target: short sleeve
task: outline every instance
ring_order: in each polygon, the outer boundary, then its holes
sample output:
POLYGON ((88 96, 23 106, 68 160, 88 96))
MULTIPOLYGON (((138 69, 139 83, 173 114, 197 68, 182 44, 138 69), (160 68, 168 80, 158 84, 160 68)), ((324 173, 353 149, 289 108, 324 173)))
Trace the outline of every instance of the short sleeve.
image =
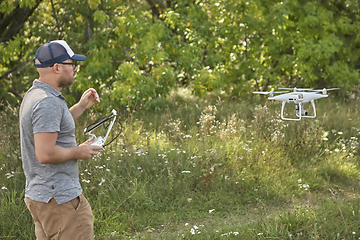
POLYGON ((34 134, 42 132, 59 132, 60 130, 60 126, 62 115, 61 110, 62 112, 62 109, 58 100, 58 99, 52 97, 48 97, 43 99, 34 107, 32 114, 32 116, 33 134, 34 134))

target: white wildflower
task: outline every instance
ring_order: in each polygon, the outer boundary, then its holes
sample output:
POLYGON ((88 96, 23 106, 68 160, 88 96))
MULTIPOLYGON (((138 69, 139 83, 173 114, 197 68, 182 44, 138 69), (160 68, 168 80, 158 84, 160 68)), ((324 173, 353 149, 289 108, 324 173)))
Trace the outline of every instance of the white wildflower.
POLYGON ((103 178, 101 178, 101 183, 100 181, 99 186, 101 186, 105 181, 105 179, 103 178))

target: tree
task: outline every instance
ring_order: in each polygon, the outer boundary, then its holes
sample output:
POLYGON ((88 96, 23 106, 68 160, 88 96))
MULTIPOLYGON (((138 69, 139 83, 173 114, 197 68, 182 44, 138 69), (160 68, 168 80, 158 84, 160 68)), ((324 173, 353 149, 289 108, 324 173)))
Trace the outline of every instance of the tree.
POLYGON ((11 80, 10 81, 4 80, 7 78, 12 78, 12 74, 24 66, 26 62, 19 62, 17 59, 21 57, 15 58, 16 53, 20 53, 19 48, 20 50, 21 40, 18 36, 25 23, 42 1, 43 0, 28 0, 17 2, 1 0, 0 3, 0 31, 1 35, 0 42, 0 48, 3 50, 1 55, 2 59, 5 64, 1 64, 0 73, 0 104, 6 101, 12 102, 13 96, 18 99, 21 99, 21 91, 18 91, 11 80))
POLYGON ((74 86, 64 91, 67 96, 69 104, 75 102, 83 90, 90 86, 96 87, 103 97, 101 108, 111 105, 129 106, 139 104, 149 107, 157 107, 173 88, 180 85, 190 87, 196 95, 201 96, 209 92, 222 90, 232 97, 248 96, 255 89, 263 90, 280 86, 315 87, 342 87, 349 89, 358 84, 360 63, 358 55, 360 38, 356 37, 360 27, 358 2, 354 0, 331 0, 327 1, 311 0, 270 0, 266 1, 254 0, 243 1, 229 0, 132 0, 91 0, 86 1, 62 0, 41 1, 37 0, 12 0, 10 4, 1 3, 0 11, 2 34, 0 61, 0 104, 17 106, 23 94, 37 76, 36 70, 32 65, 32 59, 38 46, 50 40, 65 39, 75 51, 85 54, 88 58, 82 64, 74 86), (13 20, 15 15, 26 9, 26 14, 17 21, 13 20), (14 23, 18 30, 12 27, 14 23))
POLYGON ((43 0, 29 0, 17 2, 12 2, 1 0, 0 5, 1 9, 0 14, 1 23, 0 21, 0 31, 1 35, 0 42, 3 43, 13 39, 18 34, 25 23, 42 1, 43 0))

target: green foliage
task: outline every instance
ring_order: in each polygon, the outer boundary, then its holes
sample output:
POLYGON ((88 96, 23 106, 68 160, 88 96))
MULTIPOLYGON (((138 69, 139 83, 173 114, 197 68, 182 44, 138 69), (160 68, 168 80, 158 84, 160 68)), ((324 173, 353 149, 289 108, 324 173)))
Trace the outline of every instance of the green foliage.
MULTIPOLYGON (((279 116, 280 104, 267 104, 245 101, 240 103, 224 100, 218 95, 203 101, 186 89, 181 89, 164 99, 166 110, 126 111, 119 113, 123 128, 120 137, 91 161, 79 161, 80 179, 85 194, 92 206, 95 218, 95 236, 100 239, 125 239, 130 237, 136 239, 216 239, 226 237, 237 240, 240 236, 245 239, 289 238, 302 239, 350 239, 359 237, 359 223, 358 179, 360 174, 358 149, 359 145, 358 137, 360 133, 357 100, 345 103, 331 98, 317 102, 318 116, 314 119, 304 119, 300 122, 280 121, 279 116)), ((17 113, 9 108, 0 114, 0 142, 3 147, 0 153, 0 214, 5 217, 0 219, 0 237, 10 237, 20 239, 34 239, 34 232, 31 217, 23 201, 24 176, 21 167, 17 113)), ((82 128, 98 117, 95 113, 81 116, 77 123, 76 135, 79 143, 86 140, 82 128)), ((129 74, 133 74, 134 68, 134 64, 126 66, 129 74)), ((114 126, 113 135, 120 129, 114 126)))
POLYGON ((161 99, 169 94, 174 87, 181 85, 191 87, 196 96, 203 96, 214 91, 224 91, 229 97, 246 97, 255 89, 265 90, 270 88, 294 86, 301 87, 341 87, 347 90, 353 89, 358 83, 359 57, 359 5, 357 1, 318 1, 312 0, 282 1, 278 0, 224 1, 220 0, 202 1, 159 1, 154 4, 151 0, 124 1, 120 0, 104 1, 84 1, 80 2, 71 0, 43 1, 38 5, 35 0, 1 2, 0 12, 6 17, 14 12, 17 7, 37 7, 11 39, 0 41, 0 102, 2 106, 9 104, 16 107, 22 95, 37 76, 37 72, 32 65, 32 58, 39 45, 49 40, 66 39, 75 52, 86 54, 87 59, 81 66, 75 85, 63 93, 68 96, 69 104, 74 103, 86 88, 95 87, 101 94, 105 105, 119 105, 126 106, 145 105, 152 108, 160 107, 161 99))

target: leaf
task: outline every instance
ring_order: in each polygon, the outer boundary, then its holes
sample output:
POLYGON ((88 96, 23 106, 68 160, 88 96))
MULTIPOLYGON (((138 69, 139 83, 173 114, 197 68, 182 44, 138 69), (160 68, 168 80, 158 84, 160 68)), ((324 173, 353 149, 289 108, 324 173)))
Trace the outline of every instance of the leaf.
POLYGON ((100 23, 104 23, 105 22, 107 17, 108 17, 105 13, 104 11, 100 10, 96 10, 94 14, 93 13, 94 20, 100 23))

